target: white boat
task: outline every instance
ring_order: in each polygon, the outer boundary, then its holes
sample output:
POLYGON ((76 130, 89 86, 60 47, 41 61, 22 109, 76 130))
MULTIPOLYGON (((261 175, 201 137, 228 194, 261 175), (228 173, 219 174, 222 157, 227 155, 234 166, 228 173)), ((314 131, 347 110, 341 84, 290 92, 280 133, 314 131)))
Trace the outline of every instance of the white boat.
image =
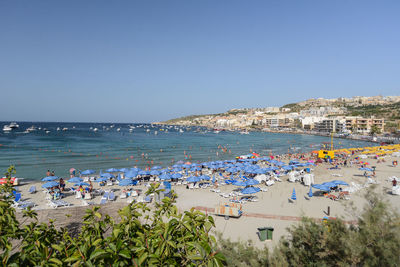
POLYGON ((185 132, 181 129, 178 131, 181 133, 185 132))
POLYGON ((96 132, 98 131, 98 128, 94 128, 93 131, 96 132))
POLYGON ((117 128, 118 133, 121 129, 122 128, 117 128))
POLYGON ((51 132, 48 130, 45 131, 46 135, 47 134, 51 132))
POLYGON ((58 128, 55 130, 60 131, 61 130, 60 127, 56 127, 58 128))
POLYGON ((154 134, 157 135, 158 133, 158 131, 155 131, 154 134))
POLYGON ((129 131, 131 134, 133 132, 133 128, 130 128, 129 131))
POLYGON ((20 128, 19 127, 19 125, 15 122, 11 122, 8 126, 12 129, 20 128))
POLYGON ((32 126, 26 129, 26 131, 30 132, 35 131, 37 130, 35 126, 32 125, 32 126))
POLYGON ((65 127, 61 130, 66 131, 69 129, 65 127))
POLYGON ((221 132, 217 130, 213 132, 217 134, 221 132))
POLYGON ((9 125, 4 125, 3 128, 4 133, 5 132, 9 132, 13 130, 10 126, 9 128, 9 125))
POLYGON ((241 131, 240 134, 247 134, 248 136, 249 132, 247 131, 241 131))

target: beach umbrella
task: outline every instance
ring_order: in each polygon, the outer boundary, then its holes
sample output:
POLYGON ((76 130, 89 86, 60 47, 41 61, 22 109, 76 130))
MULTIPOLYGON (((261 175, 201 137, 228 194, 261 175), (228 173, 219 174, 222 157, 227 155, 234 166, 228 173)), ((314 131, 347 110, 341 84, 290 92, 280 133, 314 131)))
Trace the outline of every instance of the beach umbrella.
POLYGON ((131 167, 130 171, 134 171, 137 172, 141 171, 141 169, 136 167, 132 168, 131 167))
POLYGON ((115 176, 109 173, 104 173, 100 175, 102 176, 100 177, 112 178, 116 177, 115 176))
POLYGON ((310 198, 313 197, 312 187, 310 187, 310 189, 308 195, 310 198))
POLYGON ((212 183, 214 184, 216 180, 215 178, 215 174, 212 179, 212 183))
POLYGON ((55 176, 50 176, 46 177, 44 177, 44 178, 40 180, 42 181, 53 181, 57 179, 59 179, 59 177, 55 176))
POLYGON ((181 160, 176 163, 178 164, 183 164, 185 163, 181 160))
POLYGON ((138 174, 139 175, 143 176, 150 175, 150 172, 148 171, 141 170, 143 171, 139 171, 138 174))
POLYGON ((79 182, 75 184, 73 185, 75 186, 88 186, 91 184, 84 182, 79 182))
POLYGON ((374 171, 370 168, 364 167, 358 169, 360 170, 369 171, 374 171))
POLYGON ((81 175, 90 175, 95 173, 95 171, 93 170, 88 169, 88 170, 83 171, 82 170, 81 175))
POLYGON ((93 182, 103 182, 108 180, 109 179, 105 177, 101 177, 97 179, 93 182))
POLYGON ((119 182, 119 186, 127 186, 135 184, 133 183, 135 182, 131 179, 124 179, 120 181, 119 182))
POLYGON ((158 170, 151 170, 150 173, 150 175, 159 175, 162 173, 158 170))
POLYGON ((294 188, 291 196, 292 201, 293 200, 294 200, 298 199, 296 197, 296 193, 294 188))
POLYGON ((245 182, 247 186, 255 185, 259 184, 259 181, 258 181, 254 179, 250 179, 246 181, 245 182))
POLYGON ((182 177, 182 174, 178 173, 173 173, 171 176, 171 178, 178 179, 182 177))
POLYGON ((199 177, 203 180, 205 180, 209 181, 211 179, 210 176, 206 175, 203 175, 199 177))
POLYGON ((321 184, 324 186, 327 186, 331 188, 334 187, 335 187, 338 185, 332 182, 326 182, 321 184))
POLYGON ((55 187, 59 186, 59 183, 54 181, 49 181, 51 182, 48 182, 42 185, 42 188, 48 188, 55 187))
POLYGON ((343 185, 348 186, 349 184, 341 180, 334 180, 330 182, 333 183, 337 185, 343 185))
POLYGON ((130 169, 126 168, 123 168, 119 169, 119 172, 125 172, 123 173, 130 171, 130 169))
POLYGON ((71 178, 66 182, 71 183, 76 183, 81 182, 84 180, 78 177, 74 177, 72 178, 71 178))
POLYGON ((236 181, 232 182, 233 185, 240 186, 247 186, 246 182, 238 180, 234 180, 236 181))
POLYGON ((322 191, 330 192, 328 191, 330 191, 330 187, 322 184, 314 184, 311 186, 322 191))
POLYGON ((243 194, 252 194, 256 193, 260 191, 260 188, 256 187, 248 187, 244 188, 241 192, 243 194))
POLYGON ((154 170, 158 170, 163 168, 160 166, 154 166, 150 169, 154 170))
POLYGON ((133 178, 137 177, 138 173, 139 172, 132 171, 128 171, 130 172, 125 173, 125 177, 128 178, 133 178))
POLYGON ((188 178, 187 179, 186 181, 191 183, 194 182, 199 182, 200 180, 200 178, 196 176, 192 176, 188 178))
POLYGON ((170 180, 171 179, 171 175, 167 173, 163 173, 158 177, 162 180, 170 180))
POLYGON ((107 172, 118 172, 119 170, 115 168, 110 168, 105 171, 107 172))

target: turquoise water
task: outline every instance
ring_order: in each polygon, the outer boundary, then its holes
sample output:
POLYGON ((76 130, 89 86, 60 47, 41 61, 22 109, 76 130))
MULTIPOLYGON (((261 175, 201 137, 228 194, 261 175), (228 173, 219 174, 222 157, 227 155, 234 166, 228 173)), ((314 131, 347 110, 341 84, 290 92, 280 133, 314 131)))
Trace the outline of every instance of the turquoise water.
MULTIPOLYGON (((193 127, 181 133, 177 127, 142 125, 135 124, 134 132, 129 132, 129 124, 81 123, 49 123, 21 122, 19 128, 9 133, 0 132, 0 170, 3 174, 9 165, 14 164, 17 170, 17 176, 37 180, 45 176, 47 170, 55 171, 56 176, 68 176, 70 167, 80 170, 90 169, 103 170, 113 167, 117 168, 142 167, 160 165, 165 167, 180 161, 202 162, 207 161, 232 159, 237 156, 252 152, 256 152, 262 155, 287 153, 289 151, 304 152, 319 149, 322 142, 330 142, 330 138, 318 136, 256 132, 245 135, 233 132, 221 132, 217 134, 202 128, 193 127), (27 133, 22 133, 32 125, 43 129, 27 133), (89 127, 98 128, 96 133, 89 127), (45 134, 44 128, 51 132, 45 134), (63 128, 69 128, 62 132, 63 128), (61 128, 57 132, 57 127, 61 128)), ((367 142, 341 139, 334 140, 335 148, 371 145, 367 142)), ((1 130, 7 123, 0 123, 1 130)))

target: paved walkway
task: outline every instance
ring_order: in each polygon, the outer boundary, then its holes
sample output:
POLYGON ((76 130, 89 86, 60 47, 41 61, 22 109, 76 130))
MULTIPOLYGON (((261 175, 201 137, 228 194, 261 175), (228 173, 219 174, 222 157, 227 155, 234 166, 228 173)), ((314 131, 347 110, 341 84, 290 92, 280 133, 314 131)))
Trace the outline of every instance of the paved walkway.
MULTIPOLYGON (((243 212, 242 216, 249 217, 257 218, 270 219, 277 220, 296 221, 301 221, 302 217, 294 216, 290 216, 276 215, 257 213, 243 212)), ((208 213, 214 213, 214 208, 207 207, 201 206, 197 206, 193 208, 208 213)), ((357 224, 357 221, 343 221, 347 224, 357 224)), ((321 218, 311 218, 316 221, 320 221, 323 219, 321 218)), ((329 219, 337 219, 334 217, 329 217, 329 219)))

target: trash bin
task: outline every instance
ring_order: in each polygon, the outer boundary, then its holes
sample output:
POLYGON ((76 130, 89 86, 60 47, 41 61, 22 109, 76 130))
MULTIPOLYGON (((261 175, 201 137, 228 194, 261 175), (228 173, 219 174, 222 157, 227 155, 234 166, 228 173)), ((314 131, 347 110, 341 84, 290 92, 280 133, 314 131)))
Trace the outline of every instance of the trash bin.
POLYGON ((270 227, 260 227, 262 228, 257 228, 259 232, 258 233, 260 240, 260 241, 271 240, 272 240, 273 236, 273 234, 274 228, 270 227))

